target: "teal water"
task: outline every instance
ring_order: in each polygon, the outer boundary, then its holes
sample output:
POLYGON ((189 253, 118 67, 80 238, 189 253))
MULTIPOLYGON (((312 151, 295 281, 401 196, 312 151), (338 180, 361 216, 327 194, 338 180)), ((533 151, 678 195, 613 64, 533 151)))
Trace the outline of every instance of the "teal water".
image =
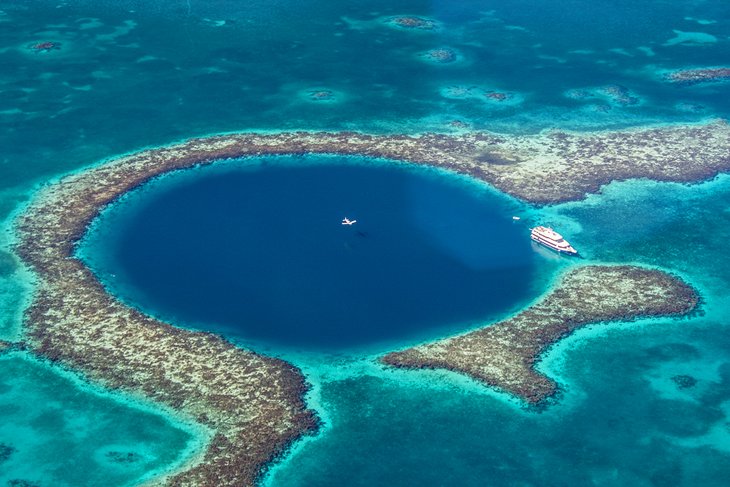
POLYGON ((63 486, 135 485, 183 462, 191 453, 200 449, 199 433, 184 423, 166 418, 153 409, 91 388, 67 373, 18 352, 0 356, 0 466, 0 485, 63 486))
POLYGON ((384 132, 449 130, 452 119, 497 130, 530 131, 557 126, 575 128, 621 126, 728 115, 730 106, 722 84, 679 87, 663 83, 657 74, 665 69, 726 65, 728 11, 721 1, 664 2, 619 0, 600 6, 579 0, 466 1, 462 2, 411 0, 395 3, 378 0, 340 5, 327 0, 293 1, 209 2, 158 0, 153 2, 82 0, 57 2, 41 1, 3 4, 0 61, 5 68, 0 76, 0 118, 7 129, 0 134, 0 146, 13 148, 3 154, 3 187, 21 186, 120 152, 198 134, 245 129, 355 129, 384 132), (437 19, 439 28, 429 31, 409 31, 390 27, 386 20, 402 14, 437 19), (447 47, 458 51, 464 59, 447 65, 424 62, 423 51, 447 47), (641 101, 626 107, 599 91, 609 85, 621 85, 641 101), (513 94, 522 103, 491 103, 480 94, 491 89, 513 94), (706 33, 701 42, 670 43, 677 31, 706 33), (46 53, 34 53, 27 47, 40 41, 60 42, 60 48, 46 53), (336 99, 323 103, 311 99, 311 91, 332 90, 336 99), (565 95, 571 90, 589 90, 580 100, 565 95))
MULTIPOLYGON (((727 83, 675 87, 662 81, 665 70, 727 65, 729 9, 723 0, 616 2, 602 3, 573 0, 349 2, 313 1, 158 1, 40 0, 0 4, 0 216, 6 223, 41 182, 114 155, 191 136, 235 130, 336 129, 410 133, 463 130, 451 124, 521 133, 556 127, 580 130, 681 122, 728 116, 727 83), (408 30, 393 26, 392 17, 411 14, 434 21, 432 30, 408 30), (59 42, 59 49, 37 54, 27 47, 42 41, 59 42), (451 52, 451 62, 437 62, 427 54, 435 49, 451 52), (502 102, 484 95, 491 92, 506 95, 502 102)), ((299 354, 270 349, 302 366, 316 386, 310 399, 327 423, 319 436, 300 444, 265 480, 271 486, 308 485, 726 485, 729 445, 727 317, 730 291, 727 251, 730 185, 723 179, 693 187, 637 182, 609 186, 604 195, 579 203, 526 212, 531 219, 557 225, 590 261, 645 263, 680 273, 703 291, 705 315, 688 320, 651 322, 582 332, 548 356, 544 363, 566 386, 562 400, 542 414, 527 413, 512 401, 448 374, 404 373, 381 370, 368 354, 299 354), (693 376, 696 385, 682 388, 672 377, 693 376)), ((164 453, 143 469, 98 462, 95 451, 118 436, 140 434, 140 428, 94 430, 94 421, 74 430, 50 423, 57 451, 75 452, 73 457, 24 453, 0 465, 2 482, 21 478, 44 485, 84 485, 76 476, 111 479, 104 485, 132 484, 144 469, 170 466, 183 451, 185 442, 171 433, 147 444, 164 453)), ((12 358, 0 360, 0 375, 14 392, 0 431, 43 414, 51 400, 33 391, 61 376, 46 364, 12 358)), ((0 336, 18 338, 18 318, 32 281, 10 252, 11 234, 0 233, 0 336)), ((109 424, 129 425, 138 413, 115 402, 83 401, 63 404, 81 418, 106 413, 109 424)), ((0 443, 37 445, 49 438, 38 432, 26 435, 15 430, 0 443)), ((53 395, 75 397, 75 385, 56 379, 53 395)), ((535 296, 548 284, 537 274, 532 285, 535 296)))
POLYGON ((446 333, 457 327, 468 328, 503 314, 533 297, 534 274, 550 272, 550 263, 533 250, 526 225, 511 219, 527 207, 467 179, 429 168, 363 158, 323 156, 245 159, 173 174, 143 186, 104 213, 78 251, 114 295, 169 321, 234 335, 248 341, 332 351, 406 339, 417 340, 446 333), (354 225, 341 225, 344 216, 356 221, 354 225))

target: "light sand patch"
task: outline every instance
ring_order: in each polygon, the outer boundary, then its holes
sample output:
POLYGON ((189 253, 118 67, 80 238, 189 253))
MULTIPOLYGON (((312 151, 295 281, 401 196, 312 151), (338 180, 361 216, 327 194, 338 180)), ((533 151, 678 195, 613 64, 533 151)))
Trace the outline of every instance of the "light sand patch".
POLYGON ((671 38, 664 43, 663 46, 673 46, 677 45, 692 46, 701 46, 718 42, 718 38, 711 34, 700 32, 687 32, 676 30, 674 29, 675 37, 671 38))

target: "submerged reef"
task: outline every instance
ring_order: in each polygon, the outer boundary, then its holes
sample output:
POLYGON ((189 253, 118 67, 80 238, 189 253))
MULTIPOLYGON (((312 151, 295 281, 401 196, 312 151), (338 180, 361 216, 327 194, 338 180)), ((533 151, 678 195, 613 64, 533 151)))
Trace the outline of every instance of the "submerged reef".
POLYGON ((336 97, 334 92, 326 89, 320 90, 311 90, 306 93, 308 100, 318 102, 329 102, 334 101, 336 97))
POLYGON ((111 462, 124 464, 127 463, 135 463, 142 460, 142 456, 137 453, 133 452, 110 451, 106 453, 105 457, 111 462))
POLYGON ((11 344, 7 342, 0 340, 0 353, 1 353, 7 350, 11 347, 11 344))
POLYGON ((692 85, 701 83, 721 81, 726 80, 730 80, 730 68, 726 67, 720 67, 718 68, 707 68, 680 70, 671 72, 665 75, 665 80, 675 83, 686 85, 692 85))
POLYGON ((0 442, 0 465, 10 459, 11 456, 15 453, 16 449, 9 445, 0 442))
POLYGON ((440 90, 441 95, 446 98, 458 100, 464 100, 471 99, 485 102, 492 107, 500 105, 507 106, 514 106, 518 105, 524 101, 524 96, 520 94, 486 87, 461 85, 449 85, 440 90))
POLYGON ((579 328, 593 323, 631 320, 641 317, 683 315, 695 309, 699 299, 698 294, 688 285, 677 278, 663 272, 631 266, 587 266, 576 268, 565 275, 555 289, 539 302, 511 318, 463 335, 387 354, 381 359, 386 364, 403 368, 442 368, 466 374, 481 382, 519 397, 529 404, 537 404, 554 395, 558 389, 557 384, 534 368, 542 354, 553 344, 579 328))
POLYGON ((641 103, 641 99, 624 86, 616 84, 612 84, 594 88, 589 88, 571 89, 565 92, 564 96, 571 99, 580 101, 596 99, 596 98, 605 100, 611 105, 619 107, 626 107, 636 105, 641 103))
POLYGON ((10 487, 42 487, 37 483, 32 481, 21 479, 12 479, 7 482, 7 486, 10 487))
POLYGON ((509 93, 496 91, 488 91, 483 94, 488 99, 493 101, 502 102, 508 100, 514 96, 509 93))
POLYGON ((683 112, 694 113, 701 113, 706 111, 706 106, 697 103, 687 102, 680 102, 675 105, 676 109, 683 112))
POLYGON ((616 104, 622 106, 637 105, 640 101, 640 99, 631 93, 626 87, 619 85, 609 85, 601 88, 600 92, 607 96, 616 104))
POLYGON ((421 55, 426 61, 438 64, 449 64, 454 62, 459 59, 459 55, 455 50, 448 48, 438 48, 436 49, 432 49, 426 52, 421 54, 421 55))
MULTIPOLYGON (((317 428, 317 417, 303 404, 307 385, 300 371, 284 361, 240 349, 217 335, 181 329, 154 319, 117 301, 74 254, 76 245, 100 210, 127 192, 161 174, 229 158, 264 155, 322 153, 375 157, 436 166, 471 175, 527 202, 543 204, 580 199, 612 180, 644 177, 664 181, 699 181, 730 169, 730 128, 724 120, 706 124, 578 134, 558 131, 526 136, 503 136, 481 131, 456 135, 431 134, 378 136, 349 132, 298 132, 267 134, 245 133, 208 137, 128 155, 68 176, 42 188, 16 222, 16 253, 36 272, 36 290, 24 317, 24 348, 83 373, 91 381, 156 401, 208 427, 214 435, 206 450, 180 470, 159 481, 168 485, 253 485, 265 467, 297 438, 317 428)), ((542 349, 576 327, 589 322, 640 315, 679 314, 695 305, 697 297, 688 287, 662 273, 631 268, 586 268, 570 274, 550 298, 504 324, 440 344, 389 355, 387 361, 404 366, 447 366, 479 376, 534 403, 553 392, 555 385, 530 368, 542 349), (481 356, 482 344, 497 332, 510 341, 494 345, 499 355, 481 356), (458 352, 460 346, 476 346, 471 362, 458 352), (455 362, 436 362, 439 349, 455 362)))
POLYGON ((677 375, 670 378, 676 384, 679 389, 686 389, 694 387, 698 382, 696 378, 692 376, 688 375, 677 375))
POLYGON ((439 25, 438 22, 432 19, 414 16, 398 16, 390 18, 387 22, 392 25, 405 29, 428 30, 432 30, 437 29, 439 25))
POLYGON ((59 42, 51 41, 42 41, 34 43, 27 47, 34 52, 39 53, 46 53, 55 50, 61 49, 61 45, 59 42))

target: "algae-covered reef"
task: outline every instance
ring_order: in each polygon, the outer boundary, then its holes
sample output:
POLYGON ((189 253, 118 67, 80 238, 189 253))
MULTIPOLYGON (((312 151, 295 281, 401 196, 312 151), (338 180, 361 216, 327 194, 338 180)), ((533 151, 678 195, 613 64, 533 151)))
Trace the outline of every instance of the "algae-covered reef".
POLYGON ((7 350, 11 347, 11 344, 7 342, 0 340, 0 353, 7 350))
MULTIPOLYGON (((153 399, 190 417, 212 429, 215 436, 205 452, 184 471, 166 479, 168 485, 253 485, 264 467, 298 437, 316 428, 316 418, 302 400, 307 387, 302 374, 288 363, 237 348, 218 336, 179 329, 129 308, 110 296, 89 269, 73 255, 76 244, 101 209, 132 189, 160 174, 228 158, 264 155, 322 153, 378 157, 437 166, 473 176, 525 201, 540 204, 579 199, 612 180, 644 177, 665 181, 698 181, 730 169, 730 128, 724 120, 701 125, 580 134, 553 132, 532 136, 502 136, 484 132, 459 135, 379 136, 348 132, 300 132, 269 134, 244 133, 193 139, 176 145, 139 152, 72 174, 42 188, 16 223, 18 255, 36 272, 37 284, 32 302, 25 314, 24 343, 31 351, 82 372, 92 381, 153 399)), ((498 326, 448 342, 452 364, 533 401, 550 394, 555 386, 529 368, 543 347, 588 320, 614 319, 627 309, 638 315, 682 313, 695 298, 693 293, 658 273, 643 274, 635 269, 616 275, 617 270, 579 271, 562 285, 593 278, 596 289, 583 298, 606 304, 627 285, 635 295, 650 300, 642 306, 583 316, 569 306, 574 303, 558 294, 510 321, 521 326, 498 326), (491 343, 499 354, 485 360, 483 369, 458 356, 459 343, 487 350, 479 343, 491 343), (542 312, 548 316, 553 316, 544 330, 534 325, 542 312), (673 292, 685 300, 658 299, 673 292), (499 345, 488 341, 491 335, 504 342, 499 345), (483 335, 487 342, 475 339, 483 335)), ((391 361, 400 356, 403 365, 422 352, 409 351, 389 356, 391 361)), ((411 362, 415 366, 450 366, 435 359, 429 363, 411 362)), ((442 345, 418 348, 436 354, 442 345)))
POLYGON ((499 188, 519 198, 532 203, 545 204, 583 199, 587 193, 595 193, 604 185, 613 181, 642 178, 666 182, 695 182, 709 179, 730 169, 730 125, 724 120, 702 125, 678 126, 585 133, 581 134, 555 131, 532 137, 526 136, 507 140, 503 145, 505 152, 520 161, 512 166, 489 168, 490 177, 485 178, 499 188))
POLYGON ((698 294, 688 285, 675 277, 663 272, 631 266, 586 266, 576 268, 565 275, 554 290, 539 302, 511 318, 463 335, 387 354, 381 360, 388 365, 405 368, 442 368, 466 374, 484 383, 512 394, 531 404, 539 403, 558 392, 556 383, 535 369, 542 353, 553 344, 582 326, 602 322, 632 320, 641 317, 682 315, 691 312, 698 304, 698 294))
POLYGON ((471 175, 527 202, 538 204, 547 204, 581 199, 611 181, 644 178, 660 181, 693 182, 705 180, 730 169, 730 125, 724 119, 704 124, 667 126, 652 128, 578 133, 559 131, 550 131, 535 135, 510 136, 484 132, 475 132, 458 135, 426 134, 419 136, 393 135, 381 136, 350 132, 289 132, 274 134, 242 133, 194 139, 172 146, 140 152, 117 160, 106 166, 104 177, 111 177, 108 168, 114 166, 114 177, 125 179, 118 184, 131 188, 158 174, 212 160, 259 155, 322 153, 378 157, 432 165, 471 175))

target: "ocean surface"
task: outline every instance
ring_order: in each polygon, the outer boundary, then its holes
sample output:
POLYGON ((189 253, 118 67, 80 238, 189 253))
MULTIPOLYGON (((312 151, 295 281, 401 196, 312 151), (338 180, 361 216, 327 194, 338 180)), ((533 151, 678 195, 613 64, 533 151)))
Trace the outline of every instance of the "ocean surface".
MULTIPOLYGON (((474 128, 509 133, 532 133, 551 128, 586 130, 691 122, 730 116, 727 82, 684 86, 667 83, 663 74, 674 69, 728 66, 730 10, 722 0, 593 2, 573 0, 418 1, 384 2, 179 0, 169 1, 38 0, 0 3, 0 219, 0 339, 20 339, 19 317, 32 289, 32 277, 13 256, 10 223, 40 184, 109 157, 194 136, 238 130, 357 130, 381 133, 457 132, 474 128), (417 16, 429 29, 407 29, 393 21, 400 16, 417 16)), ((690 186, 636 181, 613 184, 582 202, 535 209, 462 185, 447 197, 439 188, 453 180, 446 176, 431 182, 435 193, 422 204, 453 203, 455 211, 520 214, 527 225, 536 221, 556 226, 581 252, 585 262, 627 262, 655 266, 681 275, 701 290, 703 314, 688 319, 652 320, 584 329, 552 350, 540 365, 563 384, 561 399, 541 413, 526 411, 516 401, 447 372, 400 372, 380 367, 374 359, 391 346, 404 346, 474 326, 479 317, 505 314, 546 292, 555 273, 577 262, 526 249, 531 268, 508 302, 494 308, 450 309, 443 319, 408 331, 364 329, 356 341, 340 341, 337 351, 277 342, 272 336, 229 330, 231 339, 294 362, 315 386, 307 399, 325 421, 321 433, 298 443, 265 477, 266 486, 392 485, 495 486, 724 486, 730 474, 730 345, 726 318, 730 309, 730 177, 690 186), (493 203, 465 209, 456 203, 489 197, 493 203)), ((81 486, 136 484, 187 459, 205 436, 161 410, 85 385, 77 375, 15 351, 0 358, 0 485, 81 486)), ((178 184, 192 184, 201 195, 218 168, 160 179, 159 189, 143 196, 151 203, 173 196, 178 184)), ((198 327, 215 319, 160 306, 147 312, 181 316, 181 325, 198 327)), ((368 214, 350 206, 332 212, 336 223, 345 215, 367 224, 368 214)), ((350 235, 353 253, 381 237, 372 229, 365 238, 350 235)), ((439 235, 420 235, 419 243, 436 245, 439 235)), ((132 297, 103 276, 107 284, 125 300, 132 297)), ((271 204, 286 209, 285 195, 271 204)))
POLYGON ((204 447, 205 442, 197 440, 206 436, 191 426, 161 415, 155 406, 97 391, 67 372, 22 353, 15 352, 0 356, 0 476, 0 485, 23 486, 47 485, 69 487, 84 485, 132 485, 182 463, 188 456, 204 447))

